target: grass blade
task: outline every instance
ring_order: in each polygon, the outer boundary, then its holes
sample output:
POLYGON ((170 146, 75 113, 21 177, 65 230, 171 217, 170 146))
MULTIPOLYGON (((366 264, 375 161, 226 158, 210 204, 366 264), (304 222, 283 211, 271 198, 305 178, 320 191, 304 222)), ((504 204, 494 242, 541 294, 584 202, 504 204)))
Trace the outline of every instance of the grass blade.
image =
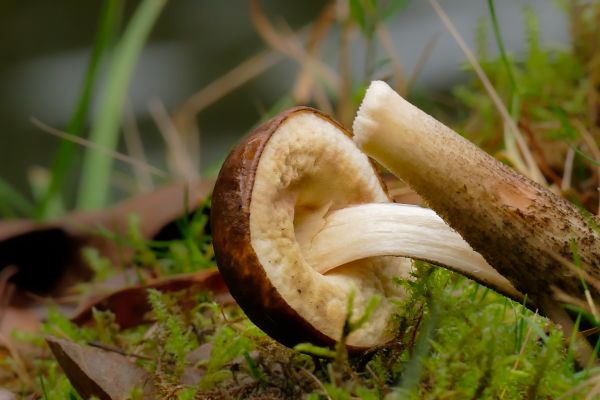
MULTIPOLYGON (((106 51, 112 44, 116 32, 123 3, 118 0, 108 0, 103 3, 98 26, 84 79, 74 112, 65 130, 70 134, 79 136, 82 132, 88 115, 94 89, 99 73, 101 62, 106 51)), ((53 205, 61 203, 59 191, 72 164, 76 148, 74 142, 63 140, 60 145, 52 163, 50 182, 35 211, 35 216, 39 219, 47 219, 51 217, 59 217, 53 213, 53 205)))
MULTIPOLYGON (((108 149, 114 149, 117 144, 120 123, 128 86, 137 60, 151 29, 165 4, 167 0, 144 0, 137 8, 120 41, 117 45, 113 58, 108 68, 106 88, 101 98, 98 116, 93 124, 90 136, 90 141, 108 149)), ((80 189, 78 195, 78 208, 85 209, 94 209, 104 206, 108 198, 112 165, 112 158, 104 154, 89 149, 85 155, 80 182, 80 189)))
POLYGON ((500 52, 502 63, 506 69, 507 73, 513 93, 517 92, 517 86, 512 67, 507 55, 499 25, 495 9, 494 0, 488 0, 488 6, 489 10, 495 37, 496 43, 500 52))
POLYGON ((25 215, 32 215, 34 211, 34 207, 31 201, 21 194, 19 191, 6 181, 0 178, 0 203, 2 203, 9 209, 13 209, 19 211, 25 215))
MULTIPOLYGON (((45 168, 37 166, 33 166, 28 169, 27 174, 31 193, 36 204, 38 206, 48 191, 48 188, 52 178, 49 170, 45 168)), ((46 209, 47 211, 46 215, 49 219, 58 217, 65 214, 65 209, 60 196, 56 196, 51 199, 48 204, 46 209)))

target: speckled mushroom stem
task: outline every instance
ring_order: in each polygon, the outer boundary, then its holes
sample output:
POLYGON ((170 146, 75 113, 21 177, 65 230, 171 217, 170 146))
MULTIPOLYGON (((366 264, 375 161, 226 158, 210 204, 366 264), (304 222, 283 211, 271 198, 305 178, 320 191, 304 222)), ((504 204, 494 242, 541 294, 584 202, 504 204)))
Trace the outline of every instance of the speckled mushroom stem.
MULTIPOLYGON (((365 152, 407 183, 423 197, 429 205, 501 274, 507 278, 519 291, 526 295, 547 315, 558 313, 557 297, 571 296, 586 303, 582 281, 582 272, 589 280, 600 279, 600 236, 594 226, 600 226, 600 221, 592 216, 586 216, 569 202, 507 167, 447 127, 402 98, 383 82, 375 81, 369 88, 354 122, 354 140, 365 152), (559 255, 569 260, 573 259, 572 249, 575 244, 582 263, 581 272, 557 259, 559 255)), ((590 285, 591 294, 597 296, 599 291, 590 285)))

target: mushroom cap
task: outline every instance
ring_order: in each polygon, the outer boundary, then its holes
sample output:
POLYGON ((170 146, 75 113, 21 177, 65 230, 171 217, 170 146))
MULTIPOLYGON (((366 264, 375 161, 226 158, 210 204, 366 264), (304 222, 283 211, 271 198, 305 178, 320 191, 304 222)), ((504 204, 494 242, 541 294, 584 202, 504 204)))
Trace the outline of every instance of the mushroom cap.
POLYGON ((323 275, 307 262, 304 253, 324 222, 324 217, 328 212, 358 204, 391 202, 385 188, 372 163, 353 143, 350 133, 326 115, 308 107, 298 107, 283 112, 257 128, 231 152, 222 167, 213 192, 211 214, 213 241, 218 267, 232 295, 250 319, 271 337, 288 346, 308 342, 320 345, 331 345, 340 338, 347 313, 348 295, 355 292, 353 318, 360 316, 373 295, 381 298, 377 309, 363 326, 349 335, 346 342, 350 351, 361 351, 387 342, 393 338, 391 320, 395 309, 393 303, 404 295, 403 289, 393 282, 393 277, 407 278, 412 265, 409 259, 388 256, 372 257, 352 262, 323 275))

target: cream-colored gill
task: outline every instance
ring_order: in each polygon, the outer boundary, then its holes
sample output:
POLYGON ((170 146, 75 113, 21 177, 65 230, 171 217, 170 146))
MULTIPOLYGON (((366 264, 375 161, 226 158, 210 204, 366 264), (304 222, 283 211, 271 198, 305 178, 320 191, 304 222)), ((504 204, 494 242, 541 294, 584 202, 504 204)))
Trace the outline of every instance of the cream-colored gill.
POLYGON ((309 264, 319 272, 324 273, 337 267, 356 260, 377 256, 402 256, 431 262, 460 273, 512 298, 518 299, 523 296, 475 251, 432 210, 415 206, 391 203, 371 203, 344 208, 332 212, 324 217, 324 222, 320 229, 312 239, 303 243, 303 253, 309 264))

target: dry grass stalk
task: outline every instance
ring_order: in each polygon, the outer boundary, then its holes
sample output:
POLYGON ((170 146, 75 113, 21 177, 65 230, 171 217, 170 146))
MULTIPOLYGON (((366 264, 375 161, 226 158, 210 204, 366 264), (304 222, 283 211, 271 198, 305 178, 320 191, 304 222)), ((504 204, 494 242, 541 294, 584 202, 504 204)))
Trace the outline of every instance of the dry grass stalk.
POLYGON ((94 149, 94 150, 108 155, 116 160, 123 162, 144 170, 151 174, 161 178, 166 178, 170 177, 167 173, 151 165, 144 161, 116 151, 114 151, 83 138, 73 135, 67 133, 51 127, 32 117, 32 123, 37 127, 43 131, 64 140, 67 140, 87 148, 94 149))
POLYGON ((150 102, 149 106, 151 114, 164 140, 167 145, 167 151, 169 164, 173 175, 189 182, 194 181, 199 179, 200 166, 195 164, 187 150, 180 133, 167 112, 164 106, 157 98, 150 102))
POLYGON ((441 35, 438 31, 429 38, 426 44, 417 58, 417 62, 414 69, 408 79, 406 84, 407 92, 411 89, 419 77, 430 57, 441 35))
POLYGON ((296 60, 302 65, 308 64, 310 68, 314 68, 320 79, 324 80, 332 90, 337 91, 339 84, 339 79, 337 73, 330 67, 317 58, 314 57, 305 50, 303 46, 298 44, 293 35, 281 35, 273 26, 263 12, 258 0, 252 0, 250 3, 250 15, 253 23, 260 36, 271 46, 286 55, 296 60))
POLYGON ((394 44, 394 42, 389 31, 385 25, 380 25, 377 30, 377 35, 391 62, 392 70, 392 74, 394 78, 395 85, 393 86, 396 91, 402 95, 407 94, 407 81, 405 77, 404 69, 402 65, 401 58, 394 44))
POLYGON ((282 55, 272 50, 265 50, 237 65, 232 69, 213 81, 201 90, 193 95, 178 108, 173 117, 174 122, 180 132, 187 132, 194 129, 196 115, 209 106, 222 98, 245 83, 257 76, 283 59, 282 55))
MULTIPOLYGON (((306 50, 310 57, 316 59, 319 57, 319 52, 322 44, 328 33, 335 18, 335 7, 329 5, 323 10, 317 18, 312 28, 307 41, 306 50)), ((315 84, 315 73, 314 69, 310 63, 301 64, 301 68, 297 75, 293 90, 292 91, 294 100, 298 104, 305 104, 309 102, 311 93, 315 84)), ((300 40, 293 35, 289 35, 290 38, 299 44, 300 40)))
POLYGON ((571 187, 572 178, 573 172, 573 168, 575 152, 572 148, 569 148, 566 156, 563 170, 563 174, 561 182, 561 189, 563 192, 569 190, 571 187))
POLYGON ((448 16, 436 0, 429 0, 434 10, 438 15, 465 55, 470 64, 481 81, 484 87, 503 119, 505 126, 505 141, 508 157, 518 170, 536 182, 545 186, 547 183, 534 158, 527 144, 515 122, 510 115, 506 107, 479 63, 477 59, 451 21, 448 16))
MULTIPOLYGON (((145 153, 143 144, 134 113, 131 107, 127 107, 124 117, 123 131, 124 139, 127 151, 132 158, 146 162, 147 159, 145 153)), ((144 192, 152 190, 154 186, 151 175, 144 169, 136 165, 132 166, 136 182, 142 192, 144 192)))

